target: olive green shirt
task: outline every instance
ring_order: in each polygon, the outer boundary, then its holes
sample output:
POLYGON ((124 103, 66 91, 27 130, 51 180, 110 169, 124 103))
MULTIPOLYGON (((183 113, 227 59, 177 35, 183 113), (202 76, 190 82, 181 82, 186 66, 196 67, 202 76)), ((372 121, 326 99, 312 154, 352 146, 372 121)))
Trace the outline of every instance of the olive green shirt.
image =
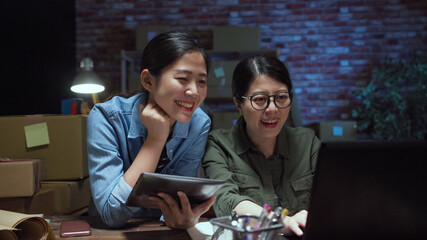
POLYGON ((227 180, 224 186, 215 193, 217 199, 213 206, 216 216, 228 216, 238 203, 244 200, 248 200, 262 206, 266 203, 273 207, 275 196, 277 196, 281 207, 287 208, 292 215, 301 210, 308 208, 311 189, 320 142, 311 129, 299 127, 295 128, 284 126, 278 136, 274 153, 268 160, 263 153, 255 147, 248 137, 245 130, 247 124, 241 117, 237 124, 230 129, 220 129, 212 131, 209 135, 204 158, 201 163, 208 178, 227 180))

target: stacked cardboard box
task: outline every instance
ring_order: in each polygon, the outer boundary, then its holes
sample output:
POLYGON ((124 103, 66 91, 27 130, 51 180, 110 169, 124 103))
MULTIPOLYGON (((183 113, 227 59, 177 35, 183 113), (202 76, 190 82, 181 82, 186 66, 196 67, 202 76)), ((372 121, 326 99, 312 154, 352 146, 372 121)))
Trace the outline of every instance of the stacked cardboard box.
POLYGON ((212 123, 213 125, 213 129, 228 129, 235 125, 240 116, 240 113, 238 112, 217 112, 213 113, 212 123))
POLYGON ((83 208, 87 207, 91 197, 89 178, 86 178, 81 180, 75 181, 42 181, 42 189, 50 189, 54 191, 55 201, 55 214, 68 214, 76 211, 83 208))
POLYGON ((211 99, 221 98, 225 98, 231 101, 232 97, 231 85, 233 72, 235 67, 238 63, 238 61, 218 60, 213 60, 211 68, 212 72, 209 74, 207 84, 208 82, 208 89, 207 98, 213 98, 211 99))
MULTIPOLYGON (((15 209, 19 207, 25 213, 33 213, 37 208, 41 213, 52 214, 51 209, 56 214, 67 214, 71 212, 88 206, 90 199, 90 190, 88 176, 88 168, 86 144, 86 128, 87 116, 77 115, 31 115, 29 116, 12 116, 0 117, 0 156, 4 158, 16 159, 25 158, 37 158, 43 167, 39 172, 44 172, 42 190, 38 191, 36 185, 40 186, 40 177, 37 181, 31 178, 29 173, 23 172, 25 168, 21 168, 13 174, 9 174, 8 180, 0 181, 9 186, 7 191, 18 192, 13 194, 3 195, 5 187, 1 186, 2 191, 0 192, 4 207, 13 200, 22 204, 13 205, 15 209), (31 206, 37 206, 39 201, 44 203, 42 207, 36 208, 31 206), (17 176, 19 180, 11 180, 11 175, 17 176), (17 197, 27 197, 18 201, 17 197), (21 179, 30 179, 24 183, 21 179), (19 188, 16 184, 22 182, 19 188), (47 205, 52 206, 49 210, 47 205)), ((0 164, 0 171, 12 172, 0 164)), ((2 205, 2 201, 0 201, 0 209, 2 205)))
POLYGON ((5 210, 29 214, 33 214, 40 213, 50 215, 54 213, 54 198, 53 191, 51 190, 40 189, 43 167, 39 159, 0 159, 0 209, 5 210))
POLYGON ((170 27, 167 25, 139 25, 135 27, 136 37, 136 43, 135 48, 138 50, 143 50, 150 40, 160 33, 162 33, 170 31, 170 27))
POLYGON ((258 26, 217 26, 213 28, 213 51, 256 51, 260 49, 260 35, 258 26))
POLYGON ((207 98, 216 99, 223 98, 231 101, 232 96, 231 89, 231 84, 233 72, 235 67, 241 59, 228 59, 226 52, 227 53, 235 53, 244 52, 259 51, 260 49, 259 26, 246 26, 242 27, 228 26, 218 26, 213 28, 213 51, 210 53, 213 55, 221 53, 225 53, 224 58, 220 57, 217 59, 213 58, 211 70, 213 71, 209 74, 208 83, 208 91, 207 98))
POLYGON ((0 117, 0 137, 0 156, 10 158, 21 159, 26 158, 41 159, 45 168, 45 180, 76 179, 81 179, 88 176, 88 169, 86 143, 86 128, 87 116, 75 115, 53 115, 37 116, 31 115, 29 116, 16 116, 0 117), (34 140, 36 145, 28 146, 29 140, 34 140), (36 125, 38 128, 30 128, 36 125))
POLYGON ((354 121, 327 121, 323 122, 320 122, 309 125, 316 133, 316 134, 322 142, 327 141, 343 141, 356 140, 357 136, 357 123, 354 121))
POLYGON ((31 196, 39 190, 40 186, 42 171, 41 161, 37 159, 0 159, 0 198, 11 197, 27 197, 31 196))
POLYGON ((22 213, 29 214, 37 214, 52 215, 55 213, 54 196, 54 191, 50 189, 43 189, 43 188, 30 197, 18 197, 0 198, 0 209, 5 210, 22 213))

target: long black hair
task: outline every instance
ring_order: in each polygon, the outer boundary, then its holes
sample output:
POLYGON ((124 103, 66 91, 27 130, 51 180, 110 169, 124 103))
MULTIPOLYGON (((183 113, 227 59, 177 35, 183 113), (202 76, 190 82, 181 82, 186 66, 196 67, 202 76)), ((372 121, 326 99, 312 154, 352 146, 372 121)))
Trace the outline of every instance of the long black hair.
POLYGON ((159 34, 150 41, 145 48, 142 55, 140 67, 140 72, 145 69, 148 69, 151 75, 158 77, 163 69, 187 53, 194 52, 200 52, 205 60, 206 68, 207 72, 209 72, 210 60, 208 56, 204 50, 200 47, 195 39, 192 34, 185 32, 178 32, 174 31, 159 34))
MULTIPOLYGON (((197 39, 191 33, 172 31, 159 34, 149 41, 143 51, 140 63, 140 74, 144 69, 148 69, 151 75, 155 77, 159 77, 163 69, 187 53, 196 52, 200 52, 204 59, 207 73, 209 72, 210 66, 210 58, 201 46, 197 43, 197 39)), ((107 101, 115 96, 130 97, 145 90, 140 86, 137 90, 130 92, 120 92, 111 94, 105 101, 107 101)))
POLYGON ((236 97, 237 101, 240 102, 243 100, 242 96, 245 96, 251 84, 255 79, 261 75, 265 75, 276 80, 285 84, 286 84, 290 93, 292 89, 292 84, 290 78, 289 72, 285 65, 278 58, 269 56, 253 56, 245 59, 238 63, 233 73, 232 84, 232 91, 233 97, 236 97))

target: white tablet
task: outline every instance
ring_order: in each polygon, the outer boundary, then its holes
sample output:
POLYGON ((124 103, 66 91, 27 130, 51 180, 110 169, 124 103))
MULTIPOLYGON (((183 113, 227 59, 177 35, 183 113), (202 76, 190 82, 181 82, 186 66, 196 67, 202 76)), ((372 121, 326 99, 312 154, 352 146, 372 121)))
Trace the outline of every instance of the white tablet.
POLYGON ((153 173, 142 173, 138 179, 132 191, 127 200, 126 205, 131 206, 149 208, 157 208, 157 206, 153 205, 148 198, 150 196, 155 196, 160 192, 167 193, 179 202, 179 198, 177 194, 178 190, 184 192, 192 205, 199 204, 205 201, 211 197, 225 182, 224 180, 220 180, 203 178, 191 177, 172 175, 153 173))

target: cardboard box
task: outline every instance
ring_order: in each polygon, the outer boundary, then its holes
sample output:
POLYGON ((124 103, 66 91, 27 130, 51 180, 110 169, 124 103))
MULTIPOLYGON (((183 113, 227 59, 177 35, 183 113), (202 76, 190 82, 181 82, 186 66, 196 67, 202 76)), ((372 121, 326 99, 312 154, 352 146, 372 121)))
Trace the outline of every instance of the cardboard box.
POLYGON ((240 116, 240 113, 238 112, 214 112, 213 115, 212 121, 213 129, 228 129, 235 125, 240 116))
POLYGON ((70 213, 88 206, 91 198, 90 183, 89 178, 77 181, 42 181, 42 189, 53 189, 55 197, 55 214, 68 214, 70 213))
POLYGON ((233 72, 235 67, 238 63, 238 61, 212 61, 211 71, 209 74, 207 83, 208 85, 207 99, 211 98, 216 99, 220 98, 227 99, 232 102, 232 92, 231 85, 233 72))
POLYGON ((216 61, 212 61, 211 68, 211 72, 209 73, 208 80, 207 82, 208 86, 231 86, 232 80, 233 72, 239 61, 224 61, 214 60, 216 61))
POLYGON ((209 86, 207 90, 207 99, 227 99, 230 101, 232 101, 232 93, 231 86, 209 86))
POLYGON ((77 115, 49 115, 41 116, 38 124, 33 124, 33 119, 38 115, 30 115, 28 116, 14 116, 0 117, 0 152, 0 156, 10 158, 26 158, 41 159, 43 163, 45 171, 45 180, 81 179, 88 176, 88 169, 86 137, 87 116, 77 115), (35 126, 39 124, 44 124, 41 129, 29 129, 28 126, 35 126), (35 140, 32 147, 28 147, 28 138, 35 140), (38 144, 43 143, 43 145, 38 144))
POLYGON ((150 40, 160 33, 169 32, 171 28, 167 25, 139 25, 135 27, 136 35, 136 50, 143 50, 150 40))
POLYGON ((11 197, 23 197, 32 196, 40 189, 40 185, 42 173, 41 161, 37 159, 16 159, 12 160, 8 160, 0 161, 0 198, 11 197))
POLYGON ((33 196, 31 197, 2 198, 0 198, 0 209, 5 210, 27 214, 36 214, 53 215, 55 211, 54 204, 54 191, 51 189, 42 189, 33 196))
POLYGON ((87 205, 86 207, 79 209, 68 214, 68 215, 75 216, 79 216, 88 215, 89 210, 88 212, 89 207, 87 205))
POLYGON ((139 90, 142 88, 141 80, 140 79, 140 75, 138 74, 132 74, 132 73, 128 75, 128 82, 127 80, 128 91, 131 92, 139 90))
POLYGON ((218 51, 256 51, 260 49, 260 34, 258 26, 238 26, 240 27, 232 26, 218 26, 213 28, 213 50, 218 51))
POLYGON ((342 141, 355 140, 357 136, 357 123, 354 121, 327 121, 325 122, 321 122, 314 124, 314 129, 317 135, 321 141, 342 141))

